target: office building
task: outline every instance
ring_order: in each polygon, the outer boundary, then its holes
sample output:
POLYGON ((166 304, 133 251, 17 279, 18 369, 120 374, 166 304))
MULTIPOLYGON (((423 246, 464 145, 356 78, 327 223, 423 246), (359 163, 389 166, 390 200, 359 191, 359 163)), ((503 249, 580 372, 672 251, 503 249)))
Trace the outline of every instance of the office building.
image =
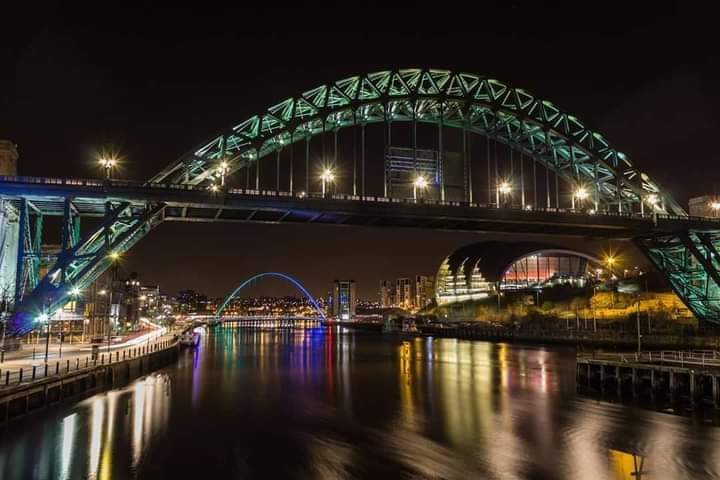
POLYGON ((354 280, 336 280, 334 283, 334 292, 332 306, 332 313, 337 319, 344 320, 349 320, 353 318, 355 314, 356 300, 356 285, 354 280))

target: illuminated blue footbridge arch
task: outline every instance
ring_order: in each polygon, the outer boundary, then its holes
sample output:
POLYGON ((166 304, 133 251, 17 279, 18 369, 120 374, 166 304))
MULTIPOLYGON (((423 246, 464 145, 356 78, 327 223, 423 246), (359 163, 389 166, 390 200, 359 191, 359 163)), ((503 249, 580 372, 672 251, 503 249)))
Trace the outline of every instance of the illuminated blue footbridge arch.
POLYGON ((283 273, 275 272, 264 272, 250 277, 245 280, 227 296, 215 313, 215 318, 219 318, 226 307, 237 295, 243 289, 254 282, 263 278, 272 277, 281 279, 289 283, 302 293, 305 298, 309 301, 318 315, 323 320, 325 320, 325 315, 322 310, 313 297, 303 285, 298 280, 291 276, 283 273))

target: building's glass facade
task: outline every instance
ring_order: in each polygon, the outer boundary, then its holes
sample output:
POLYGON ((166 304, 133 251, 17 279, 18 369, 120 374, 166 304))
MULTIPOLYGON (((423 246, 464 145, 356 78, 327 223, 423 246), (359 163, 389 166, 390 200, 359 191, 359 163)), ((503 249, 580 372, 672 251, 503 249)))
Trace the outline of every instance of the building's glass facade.
POLYGON ((521 243, 506 245, 501 245, 496 242, 484 242, 465 247, 448 256, 441 264, 436 277, 435 294, 438 305, 484 299, 500 290, 517 290, 542 288, 560 284, 584 286, 590 273, 589 268, 599 267, 595 259, 584 254, 567 250, 549 247, 545 249, 534 243, 521 243))

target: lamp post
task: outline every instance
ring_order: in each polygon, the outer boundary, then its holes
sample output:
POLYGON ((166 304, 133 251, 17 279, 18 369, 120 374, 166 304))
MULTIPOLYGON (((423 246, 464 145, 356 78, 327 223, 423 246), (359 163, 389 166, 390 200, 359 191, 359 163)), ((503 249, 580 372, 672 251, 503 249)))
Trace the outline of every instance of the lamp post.
POLYGON ((324 197, 326 193, 326 184, 334 181, 335 176, 333 171, 329 168, 324 168, 320 176, 322 184, 322 196, 324 197))
POLYGON ((105 173, 105 179, 110 181, 112 174, 112 170, 116 167, 118 162, 117 158, 113 156, 108 156, 106 155, 99 158, 98 162, 103 169, 104 167, 105 173))
POLYGON ((512 191, 512 185, 507 181, 503 181, 498 185, 496 194, 497 198, 498 208, 500 208, 500 205, 505 206, 506 202, 506 196, 510 195, 512 191))
POLYGON ((576 206, 575 202, 576 198, 578 200, 579 208, 582 209, 584 201, 589 197, 589 193, 587 189, 583 186, 579 186, 573 193, 571 201, 572 201, 571 209, 575 210, 576 206))
MULTIPOLYGON (((64 337, 64 317, 62 309, 60 309, 60 335, 59 354, 59 358, 62 358, 62 348, 64 337)), ((70 289, 70 296, 75 303, 79 295, 80 295, 81 291, 79 287, 75 286, 70 289)), ((72 332, 72 327, 70 331, 72 332)))
POLYGON ((418 195, 418 190, 423 191, 427 188, 428 182, 426 178, 422 175, 417 175, 413 182, 413 197, 414 201, 417 201, 418 195))
POLYGON ((218 170, 220 174, 220 184, 223 188, 225 185, 225 177, 229 169, 229 165, 227 161, 223 160, 224 161, 221 161, 219 165, 218 170))
POLYGON ((710 202, 709 206, 713 213, 713 215, 716 219, 720 214, 720 200, 714 200, 710 202))
POLYGON ((45 324, 46 328, 45 360, 44 361, 46 365, 48 363, 49 351, 50 327, 50 322, 48 313, 50 304, 49 298, 43 308, 43 312, 37 317, 37 321, 45 324))

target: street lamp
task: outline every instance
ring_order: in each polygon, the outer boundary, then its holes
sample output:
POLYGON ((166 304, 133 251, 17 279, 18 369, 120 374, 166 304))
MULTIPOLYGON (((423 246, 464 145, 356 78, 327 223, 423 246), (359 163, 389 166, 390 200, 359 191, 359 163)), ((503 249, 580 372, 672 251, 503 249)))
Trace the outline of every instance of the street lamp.
POLYGON ((112 175, 112 170, 116 167, 118 163, 118 159, 114 156, 110 155, 104 155, 98 159, 98 163, 99 163, 101 167, 105 169, 105 176, 106 180, 110 180, 112 175))
POLYGON ((416 202, 417 198, 417 194, 418 188, 422 192, 427 188, 428 184, 428 180, 422 175, 417 175, 413 182, 413 198, 416 202))
MULTIPOLYGON (((61 307, 59 311, 60 331, 60 338, 59 351, 58 355, 60 359, 62 356, 62 348, 64 337, 64 322, 65 318, 61 307)), ((69 294, 73 301, 76 302, 81 293, 81 289, 77 286, 74 286, 70 289, 69 294)), ((75 310, 75 303, 73 303, 73 310, 75 310)), ((72 331, 72 327, 70 330, 72 331)))
POLYGON ((496 190, 496 203, 500 209, 501 201, 502 198, 502 204, 505 205, 505 196, 511 194, 512 190, 512 185, 507 181, 502 181, 498 186, 496 190))
POLYGON ((718 200, 714 200, 709 203, 710 208, 713 212, 713 216, 717 218, 720 214, 720 201, 718 200))
POLYGON ((579 203, 579 206, 582 210, 583 202, 589 197, 589 193, 586 187, 580 186, 573 192, 572 199, 572 209, 575 210, 575 199, 577 199, 579 203))
POLYGON ((607 254, 609 255, 606 255, 604 261, 608 268, 611 273, 613 270, 613 266, 616 265, 617 261, 617 257, 611 254, 607 254))
POLYGON ((220 185, 224 187, 225 183, 225 177, 229 170, 229 166, 228 162, 223 160, 224 161, 221 161, 219 165, 218 170, 220 174, 220 181, 221 179, 220 185))
POLYGON ((50 328, 49 316, 47 312, 47 308, 45 308, 43 312, 37 316, 36 321, 42 323, 46 324, 46 335, 45 356, 45 364, 49 363, 48 362, 49 350, 50 328))
POLYGON ((326 184, 334 181, 335 177, 334 172, 329 168, 324 168, 320 176, 322 183, 322 194, 324 198, 326 191, 326 184))

